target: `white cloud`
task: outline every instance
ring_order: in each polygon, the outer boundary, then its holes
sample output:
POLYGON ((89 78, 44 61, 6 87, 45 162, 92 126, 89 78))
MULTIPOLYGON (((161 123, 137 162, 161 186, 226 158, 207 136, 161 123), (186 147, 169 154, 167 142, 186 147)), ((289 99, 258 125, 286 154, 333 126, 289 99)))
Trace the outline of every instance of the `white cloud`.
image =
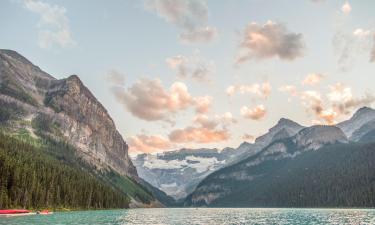
POLYGON ((150 153, 168 150, 173 147, 173 143, 170 143, 169 140, 158 135, 148 135, 142 134, 140 135, 132 136, 128 139, 128 143, 130 148, 130 151, 150 153))
POLYGON ((242 63, 249 60, 256 59, 265 59, 275 57, 277 57, 283 60, 293 60, 303 55, 304 45, 302 39, 303 39, 303 35, 299 33, 295 33, 288 31, 284 25, 269 21, 263 25, 260 25, 256 23, 251 23, 245 27, 245 29, 242 34, 242 39, 240 43, 240 52, 237 58, 236 63, 242 63))
POLYGON ((279 89, 279 91, 288 93, 292 96, 296 96, 298 93, 296 86, 292 85, 283 85, 285 86, 281 86, 279 89))
POLYGON ((359 28, 353 31, 353 35, 359 37, 367 37, 371 34, 371 30, 365 30, 361 28, 359 28))
POLYGON ((39 39, 38 43, 41 48, 45 48, 47 49, 56 44, 61 47, 65 47, 74 45, 76 43, 73 39, 71 33, 68 19, 66 16, 66 10, 63 6, 49 4, 42 1, 34 0, 24 0, 23 2, 26 9, 32 12, 36 13, 40 16, 40 20, 38 24, 39 35, 39 39))
POLYGON ((169 135, 169 139, 173 142, 178 143, 213 143, 228 140, 230 137, 228 130, 224 129, 214 129, 203 127, 197 127, 189 126, 185 128, 173 130, 169 135))
POLYGON ((160 80, 156 79, 141 79, 127 89, 117 87, 111 88, 117 100, 124 105, 126 109, 138 118, 150 121, 161 120, 169 120, 171 115, 178 111, 186 109, 193 104, 193 99, 184 83, 176 82, 172 84, 169 90, 165 90, 160 80))
POLYGON ((352 10, 352 8, 350 4, 348 3, 350 2, 345 2, 343 6, 341 7, 341 11, 345 14, 349 14, 352 10))
POLYGON ((336 56, 337 54, 339 68, 343 71, 347 71, 352 67, 359 55, 369 54, 371 63, 371 53, 369 49, 375 44, 375 41, 373 37, 374 31, 369 29, 359 28, 352 30, 347 30, 347 26, 343 21, 337 25, 337 28, 333 37, 332 43, 336 56))
POLYGON ((113 85, 120 86, 124 86, 125 84, 125 75, 122 73, 116 70, 110 70, 106 75, 106 79, 113 85))
POLYGON ((172 117, 178 112, 186 110, 190 107, 194 108, 197 113, 205 113, 209 111, 213 100, 212 96, 204 96, 192 97, 185 83, 179 82, 174 82, 169 89, 165 89, 159 79, 141 79, 126 89, 126 88, 119 86, 113 86, 111 89, 117 101, 123 105, 127 111, 136 117, 148 121, 157 121, 159 120, 173 123, 172 117))
POLYGON ((248 108, 247 106, 243 106, 240 111, 241 115, 245 118, 255 120, 260 120, 265 117, 265 116, 267 112, 264 106, 265 105, 257 105, 256 107, 252 108, 248 108))
POLYGON ((236 94, 237 93, 243 94, 248 93, 250 93, 258 95, 259 97, 266 98, 270 95, 272 88, 269 82, 266 82, 262 83, 257 83, 250 85, 232 85, 228 86, 226 90, 226 94, 229 96, 232 96, 236 94))
POLYGON ((191 78, 199 82, 204 81, 209 81, 211 76, 215 73, 215 65, 213 61, 206 60, 199 55, 199 51, 192 56, 190 57, 179 55, 167 58, 166 61, 168 67, 176 71, 177 77, 184 79, 191 78))
POLYGON ((196 111, 198 113, 207 113, 210 109, 212 104, 213 98, 210 96, 201 96, 203 97, 198 97, 194 98, 194 102, 196 111))
POLYGON ((215 39, 217 35, 217 31, 216 28, 207 25, 208 21, 208 8, 205 0, 148 0, 145 5, 146 9, 148 9, 163 18, 168 22, 173 24, 181 29, 180 40, 184 42, 192 43, 201 42, 209 42, 215 39))
POLYGON ((326 94, 322 94, 319 92, 314 90, 300 91, 302 92, 297 91, 295 87, 291 85, 279 89, 282 91, 288 92, 292 97, 298 97, 301 101, 302 105, 306 108, 308 112, 312 113, 314 117, 313 124, 335 124, 339 118, 349 114, 355 109, 362 106, 368 106, 372 104, 375 100, 375 96, 368 93, 361 97, 354 97, 351 88, 340 83, 336 83, 336 84, 329 86, 329 90, 326 94))
POLYGON ((312 74, 308 74, 302 82, 303 85, 309 85, 313 86, 319 83, 320 83, 320 82, 324 77, 324 75, 317 73, 310 73, 312 74))

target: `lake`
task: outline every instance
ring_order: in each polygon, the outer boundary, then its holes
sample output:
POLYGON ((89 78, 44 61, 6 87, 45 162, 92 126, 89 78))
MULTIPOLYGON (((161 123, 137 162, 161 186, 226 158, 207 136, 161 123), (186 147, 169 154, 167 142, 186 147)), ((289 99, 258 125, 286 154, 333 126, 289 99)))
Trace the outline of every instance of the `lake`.
POLYGON ((96 225, 94 224, 105 225, 139 224, 143 225, 150 224, 154 225, 159 224, 183 225, 192 224, 203 224, 205 225, 216 224, 307 224, 375 224, 375 209, 286 209, 242 208, 184 208, 178 209, 166 208, 164 209, 140 209, 118 210, 83 211, 67 212, 59 212, 47 216, 37 215, 21 217, 5 218, 0 218, 0 225, 30 225, 35 224, 42 225, 96 225))

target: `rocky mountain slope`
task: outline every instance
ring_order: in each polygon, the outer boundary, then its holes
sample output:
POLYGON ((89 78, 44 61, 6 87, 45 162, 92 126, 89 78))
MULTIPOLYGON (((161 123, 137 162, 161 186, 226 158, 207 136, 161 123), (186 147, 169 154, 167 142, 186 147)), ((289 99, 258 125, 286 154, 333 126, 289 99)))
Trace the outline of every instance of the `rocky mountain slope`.
MULTIPOLYGON (((332 188, 342 189, 342 187, 332 186, 323 186, 337 181, 334 179, 352 179, 352 177, 344 177, 336 178, 335 173, 342 175, 341 166, 334 158, 326 159, 324 155, 328 152, 327 157, 340 153, 340 149, 345 149, 346 153, 355 157, 363 158, 367 155, 355 155, 363 150, 364 154, 371 154, 367 152, 375 146, 371 143, 375 142, 375 128, 373 120, 375 112, 372 108, 364 107, 357 111, 352 118, 335 126, 314 126, 301 129, 293 136, 283 135, 285 129, 279 129, 272 138, 261 138, 265 140, 271 140, 269 144, 257 153, 239 162, 223 168, 207 176, 185 200, 185 205, 192 206, 268 206, 302 206, 300 204, 307 204, 303 206, 314 206, 312 196, 323 194, 319 192, 310 193, 310 199, 299 202, 291 202, 286 195, 290 195, 292 191, 305 191, 312 188, 306 186, 307 184, 321 188, 325 188, 333 191, 332 188), (311 181, 294 177, 295 174, 316 176, 307 171, 310 167, 318 171, 324 170, 324 177, 320 180, 311 181), (361 142, 370 144, 353 144, 353 141, 361 142), (275 185, 276 180, 278 186, 272 188, 267 185, 275 185), (272 192, 267 193, 263 191, 271 188, 272 192), (358 150, 358 152, 351 152, 351 148, 358 150), (284 192, 274 190, 278 187, 284 192), (332 165, 321 165, 328 162, 332 165), (293 182, 289 176, 293 176, 293 182)), ((353 167, 344 170, 345 174, 350 169, 356 170, 363 165, 348 157, 345 161, 353 167)), ((321 206, 327 203, 323 199, 318 199, 315 206, 321 206)), ((364 179, 368 174, 358 173, 358 179, 364 179)), ((342 200, 343 196, 337 196, 332 202, 342 200)), ((357 188, 356 183, 350 183, 350 188, 357 188)), ((365 163, 372 164, 369 157, 365 163)), ((299 197, 288 197, 294 201, 299 197)), ((365 204, 372 204, 368 200, 365 204)))
POLYGON ((184 149, 152 155, 153 154, 141 154, 133 159, 134 164, 136 167, 140 177, 141 177, 154 186, 165 192, 176 199, 180 199, 184 198, 193 191, 200 181, 202 181, 206 176, 219 169, 239 161, 244 158, 249 157, 257 153, 264 147, 273 141, 293 136, 304 127, 290 120, 283 118, 265 134, 257 139, 254 143, 243 142, 238 148, 224 148, 223 150, 213 149, 184 149))
POLYGON ((37 118, 51 124, 59 129, 42 130, 44 133, 67 141, 78 149, 80 154, 90 163, 100 168, 108 166, 122 175, 127 175, 133 177, 137 177, 137 173, 128 155, 128 147, 117 130, 113 121, 110 117, 106 110, 83 84, 77 75, 73 75, 63 80, 58 80, 44 72, 16 52, 8 50, 0 50, 0 77, 1 83, 0 94, 0 100, 2 104, 7 105, 13 104, 22 109, 23 114, 18 120, 12 122, 12 127, 17 128, 24 128, 34 133, 38 132, 32 127, 32 123, 19 123, 23 120, 28 121, 32 121, 37 118))
POLYGON ((16 52, 11 50, 0 50, 0 117, 1 129, 7 133, 16 135, 21 132, 35 139, 49 139, 68 144, 74 147, 78 158, 100 173, 104 174, 113 172, 135 183, 135 188, 141 181, 133 164, 128 154, 128 146, 116 128, 112 119, 106 110, 76 75, 59 80, 46 73, 16 52))
POLYGON ((229 171, 236 168, 226 168, 213 174, 202 182, 194 193, 187 198, 185 204, 192 206, 229 207, 322 207, 330 208, 335 207, 374 207, 373 197, 374 193, 375 143, 352 143, 348 144, 337 144, 326 146, 316 151, 308 151, 293 158, 286 158, 264 162, 241 172, 247 176, 228 178, 221 177, 225 169, 229 171))
POLYGON ((375 111, 371 108, 367 107, 363 107, 358 110, 357 111, 350 119, 342 122, 336 125, 346 134, 346 136, 350 139, 356 141, 360 139, 361 135, 365 135, 363 134, 372 129, 369 125, 370 122, 374 123, 375 119, 375 111), (363 126, 367 126, 367 128, 362 128, 363 126))
POLYGON ((147 154, 140 154, 133 159, 133 162, 136 167, 140 177, 141 177, 154 186, 165 192, 176 199, 181 199, 186 197, 189 193, 193 191, 197 184, 206 176, 224 165, 229 155, 220 152, 216 149, 182 149, 174 151, 156 154, 157 155, 147 154))

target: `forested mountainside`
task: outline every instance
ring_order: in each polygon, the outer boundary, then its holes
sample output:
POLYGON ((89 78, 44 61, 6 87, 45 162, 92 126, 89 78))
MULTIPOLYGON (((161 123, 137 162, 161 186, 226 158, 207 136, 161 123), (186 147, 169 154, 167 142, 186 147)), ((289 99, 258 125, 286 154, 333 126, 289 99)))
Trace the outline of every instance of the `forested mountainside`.
POLYGON ((233 207, 375 207, 375 201, 374 193, 375 187, 375 139, 374 130, 368 127, 374 120, 375 110, 366 107, 358 110, 351 119, 338 125, 340 128, 333 126, 314 126, 302 129, 294 136, 273 141, 258 153, 230 166, 221 169, 211 174, 200 183, 192 194, 187 197, 184 204, 188 206, 233 207), (356 142, 350 141, 355 134, 356 142), (347 138, 347 134, 353 135, 347 138))
POLYGON ((37 207, 102 208, 126 207, 130 205, 143 206, 163 206, 153 195, 150 187, 143 186, 135 168, 132 163, 128 154, 128 146, 123 139, 110 116, 102 105, 76 75, 59 80, 43 71, 17 52, 10 50, 0 50, 0 126, 2 133, 7 135, 1 139, 3 160, 7 163, 7 168, 3 167, 4 171, 0 176, 9 183, 2 183, 2 203, 11 206, 23 206, 21 204, 33 207, 37 207), (23 189, 28 182, 35 185, 30 193, 23 189), (23 146, 30 151, 7 144, 8 138, 18 146, 23 146), (91 182, 95 188, 91 191, 82 188, 91 182), (34 180, 23 176, 31 174, 38 174, 34 180), (102 199, 96 196, 98 189, 103 191, 102 199), (39 194, 47 195, 44 200, 40 200, 39 194), (40 163, 40 167, 32 163, 34 159, 40 163), (52 173, 45 173, 46 168, 52 169, 52 173), (24 171, 28 165, 32 169, 28 172, 24 171), (87 202, 82 202, 83 196, 88 197, 87 202), (66 200, 57 199, 66 195, 66 200), (67 180, 60 180, 67 174, 67 180), (68 188, 76 187, 76 192, 68 188), (73 182, 73 177, 80 178, 73 182), (20 136, 24 137, 20 144, 20 136), (76 200, 69 199, 77 196, 76 200), (35 156, 30 152, 36 152, 35 156), (61 177, 55 181, 55 177, 61 177))
MULTIPOLYGON (((338 144, 323 148, 317 151, 310 151, 292 158, 267 161, 256 166, 242 170, 242 177, 225 177, 225 174, 231 173, 237 168, 229 167, 211 175, 200 184, 195 192, 186 199, 186 205, 220 207, 375 207, 375 143, 356 143, 354 144, 338 144)), ((243 164, 248 163, 252 159, 247 159, 243 164)))
POLYGON ((44 208, 61 209, 65 208, 74 209, 126 208, 129 207, 130 200, 129 196, 115 189, 101 181, 98 178, 86 171, 77 164, 72 164, 68 156, 70 148, 62 144, 58 145, 49 144, 25 139, 23 140, 0 133, 0 208, 32 208, 37 209, 44 208), (59 160, 51 155, 53 154, 62 160, 59 160))

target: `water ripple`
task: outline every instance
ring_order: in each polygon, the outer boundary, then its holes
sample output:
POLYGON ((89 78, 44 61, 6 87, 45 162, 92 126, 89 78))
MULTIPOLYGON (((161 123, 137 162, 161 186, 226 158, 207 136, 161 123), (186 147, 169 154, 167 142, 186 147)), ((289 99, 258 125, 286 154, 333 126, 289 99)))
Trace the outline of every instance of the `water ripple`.
POLYGON ((0 218, 0 225, 31 225, 35 224, 58 225, 126 225, 130 224, 149 225, 214 225, 223 224, 227 225, 254 224, 279 224, 283 225, 294 224, 307 225, 330 224, 345 224, 356 225, 375 224, 375 210, 371 209, 291 209, 237 208, 178 208, 174 209, 168 208, 162 209, 141 209, 119 210, 86 211, 76 212, 61 212, 46 216, 39 215, 23 217, 4 218, 0 218))

